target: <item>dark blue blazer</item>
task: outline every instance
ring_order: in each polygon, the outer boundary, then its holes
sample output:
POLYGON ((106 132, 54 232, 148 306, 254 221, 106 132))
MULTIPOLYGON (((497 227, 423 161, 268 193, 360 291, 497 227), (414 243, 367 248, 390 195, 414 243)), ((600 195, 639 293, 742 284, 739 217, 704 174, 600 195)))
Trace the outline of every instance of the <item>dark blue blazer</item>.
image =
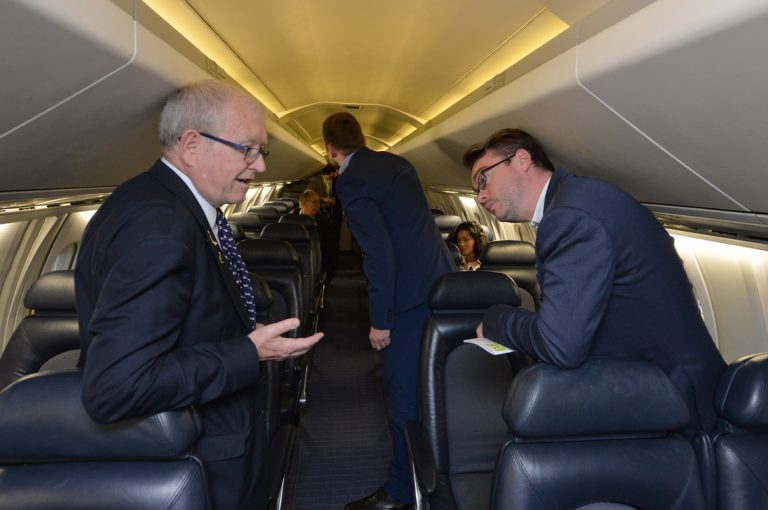
POLYGON ((369 304, 371 325, 379 329, 392 329, 395 315, 427 302, 432 285, 442 275, 455 270, 451 255, 436 226, 415 169, 406 159, 390 153, 373 151, 364 147, 354 153, 347 168, 336 180, 336 191, 351 231, 364 254, 364 269, 369 285, 369 304))
POLYGON ((692 429, 715 430, 716 414, 712 402, 718 378, 725 365, 704 324, 691 286, 671 238, 647 208, 613 185, 557 170, 552 176, 546 196, 544 215, 538 227, 536 245, 537 272, 543 295, 541 308, 537 313, 500 306, 492 307, 484 317, 484 334, 528 353, 538 359, 566 368, 576 367, 592 357, 645 359, 656 363, 675 383, 689 403, 692 429))
POLYGON ((261 399, 257 391, 260 375, 258 352, 246 335, 250 330, 248 316, 233 278, 220 258, 213 236, 202 210, 189 189, 170 168, 159 161, 148 171, 119 186, 98 210, 85 231, 76 267, 76 291, 82 347, 83 404, 96 421, 109 422, 195 405, 203 422, 203 434, 194 452, 205 461, 216 508, 239 508, 249 505, 257 483, 265 437, 261 399))

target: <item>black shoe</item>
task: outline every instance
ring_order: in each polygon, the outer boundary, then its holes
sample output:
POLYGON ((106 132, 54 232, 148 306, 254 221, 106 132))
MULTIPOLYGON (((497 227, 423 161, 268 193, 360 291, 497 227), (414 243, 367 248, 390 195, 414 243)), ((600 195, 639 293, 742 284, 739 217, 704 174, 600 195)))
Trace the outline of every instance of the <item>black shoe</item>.
POLYGON ((381 487, 370 495, 362 499, 354 501, 345 505, 344 510, 409 510, 414 509, 412 505, 401 503, 391 496, 381 487))

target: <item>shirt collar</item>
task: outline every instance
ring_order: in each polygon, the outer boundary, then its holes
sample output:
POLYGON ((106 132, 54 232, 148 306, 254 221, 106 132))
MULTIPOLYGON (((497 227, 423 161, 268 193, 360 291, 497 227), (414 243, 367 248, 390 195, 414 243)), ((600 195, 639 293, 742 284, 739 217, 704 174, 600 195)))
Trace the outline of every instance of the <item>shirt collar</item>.
POLYGON ((533 216, 530 222, 534 229, 536 229, 543 218, 545 201, 546 194, 551 180, 551 176, 547 181, 541 192, 535 208, 533 216))
POLYGON ((340 167, 339 171, 339 175, 340 175, 345 171, 351 160, 351 159, 354 155, 359 149, 357 149, 345 157, 345 158, 340 167))
POLYGON ((185 183, 192 193, 199 204, 212 230, 217 233, 216 223, 217 209, 203 198, 197 190, 189 177, 182 172, 163 156, 160 160, 165 164, 185 183))

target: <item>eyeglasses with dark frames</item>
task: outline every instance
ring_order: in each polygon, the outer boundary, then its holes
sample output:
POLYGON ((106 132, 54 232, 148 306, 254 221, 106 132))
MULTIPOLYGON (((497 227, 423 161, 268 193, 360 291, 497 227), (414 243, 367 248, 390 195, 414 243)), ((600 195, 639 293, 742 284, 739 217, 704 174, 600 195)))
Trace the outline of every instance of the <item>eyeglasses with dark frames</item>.
POLYGON ((261 155, 266 160, 270 153, 269 151, 261 147, 256 147, 235 143, 213 135, 204 132, 200 132, 200 135, 204 137, 215 141, 230 147, 244 153, 244 161, 249 165, 255 163, 261 155))
POLYGON ((499 165, 511 159, 516 155, 517 151, 507 156, 499 161, 487 167, 480 171, 477 175, 477 187, 474 188, 475 193, 479 193, 478 194, 486 188, 488 179, 486 173, 499 165))

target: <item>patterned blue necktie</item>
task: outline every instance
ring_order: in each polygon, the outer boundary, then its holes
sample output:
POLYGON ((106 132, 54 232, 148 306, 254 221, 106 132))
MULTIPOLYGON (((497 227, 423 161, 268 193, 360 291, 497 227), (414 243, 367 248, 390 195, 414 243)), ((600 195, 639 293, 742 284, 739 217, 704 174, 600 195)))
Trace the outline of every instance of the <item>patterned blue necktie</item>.
POLYGON ((233 233, 221 210, 217 210, 216 224, 218 228, 218 234, 221 250, 227 262, 228 267, 236 282, 239 288, 250 319, 252 330, 256 326, 256 310, 252 286, 245 263, 235 244, 233 233))

